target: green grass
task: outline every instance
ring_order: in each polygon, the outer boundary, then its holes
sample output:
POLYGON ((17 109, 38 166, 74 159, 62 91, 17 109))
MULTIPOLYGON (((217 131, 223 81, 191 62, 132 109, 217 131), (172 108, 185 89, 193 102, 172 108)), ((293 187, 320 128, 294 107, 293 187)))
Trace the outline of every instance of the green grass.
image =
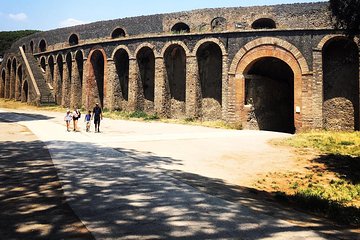
POLYGON ((358 157, 360 156, 360 132, 343 132, 321 131, 311 131, 297 134, 293 137, 283 140, 278 143, 291 146, 298 148, 311 148, 319 150, 323 154, 345 155, 349 156, 358 157))

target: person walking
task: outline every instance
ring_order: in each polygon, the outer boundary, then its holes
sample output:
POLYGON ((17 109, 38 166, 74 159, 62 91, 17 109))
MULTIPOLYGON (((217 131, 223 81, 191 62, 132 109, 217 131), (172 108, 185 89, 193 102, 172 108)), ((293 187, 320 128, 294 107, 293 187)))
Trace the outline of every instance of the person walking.
POLYGON ((74 127, 73 131, 78 131, 78 119, 80 118, 81 114, 79 110, 80 109, 78 109, 75 107, 72 115, 73 119, 73 125, 74 127))
POLYGON ((86 114, 84 120, 86 123, 86 132, 89 132, 90 130, 90 126, 91 122, 90 124, 91 118, 91 109, 90 111, 89 109, 88 114, 86 114))
POLYGON ((71 113, 70 109, 67 109, 66 115, 65 115, 64 119, 66 123, 67 130, 69 133, 70 129, 70 123, 73 118, 71 113))
POLYGON ((102 110, 100 106, 99 107, 99 103, 96 103, 94 108, 93 109, 92 117, 94 120, 95 128, 95 132, 100 132, 99 126, 100 128, 100 121, 103 119, 102 114, 102 110))

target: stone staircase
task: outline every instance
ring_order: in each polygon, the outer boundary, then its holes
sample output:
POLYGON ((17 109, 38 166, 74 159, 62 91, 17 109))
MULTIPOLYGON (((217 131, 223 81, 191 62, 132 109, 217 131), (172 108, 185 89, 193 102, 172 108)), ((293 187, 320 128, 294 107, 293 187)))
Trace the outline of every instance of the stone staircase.
POLYGON ((25 57, 26 57, 25 61, 27 61, 29 65, 35 80, 40 93, 40 105, 54 105, 56 104, 53 90, 50 87, 46 82, 45 79, 44 75, 38 62, 35 58, 31 53, 25 53, 25 57))

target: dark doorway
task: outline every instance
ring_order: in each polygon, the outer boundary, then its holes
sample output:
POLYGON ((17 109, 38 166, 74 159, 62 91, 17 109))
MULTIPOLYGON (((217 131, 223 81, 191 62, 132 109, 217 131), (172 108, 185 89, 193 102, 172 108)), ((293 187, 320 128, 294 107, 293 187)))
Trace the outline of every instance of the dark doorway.
POLYGON ((202 118, 212 120, 221 119, 222 93, 222 52, 220 48, 217 44, 211 42, 207 42, 200 46, 197 52, 197 58, 198 64, 199 78, 201 89, 201 114, 202 118))
POLYGON ((28 83, 25 79, 23 89, 22 99, 22 102, 28 102, 28 88, 29 90, 28 85, 28 83))
POLYGON ((359 60, 358 47, 353 41, 343 38, 339 39, 335 39, 324 46, 323 51, 323 95, 324 99, 323 114, 324 128, 331 130, 359 130, 359 60))
POLYGON ((280 132, 293 133, 295 132, 294 119, 294 74, 291 68, 286 63, 279 59, 272 57, 264 57, 255 61, 245 75, 245 104, 250 106, 251 110, 247 121, 255 125, 261 130, 276 131, 280 132))
POLYGON ((54 60, 53 56, 50 56, 48 61, 49 71, 50 69, 50 74, 49 78, 51 79, 48 80, 51 85, 53 86, 54 82, 54 60))
POLYGON ((172 45, 165 50, 164 58, 166 69, 167 84, 169 92, 170 117, 180 117, 185 115, 185 103, 186 81, 186 55, 184 50, 181 46, 177 45, 172 45))
POLYGON ((57 76, 56 91, 56 100, 57 104, 61 104, 62 94, 63 76, 63 59, 62 55, 59 55, 57 58, 57 65, 58 71, 57 76))
POLYGON ((144 110, 153 110, 154 101, 154 97, 155 81, 154 82, 155 74, 155 57, 153 51, 148 47, 144 47, 138 52, 137 56, 137 60, 140 73, 141 84, 143 89, 143 94, 145 102, 144 103, 144 110))
POLYGON ((98 101, 103 108, 104 104, 104 63, 105 65, 104 57, 101 51, 97 50, 95 51, 94 51, 91 57, 91 61, 93 72, 93 76, 96 84, 95 89, 90 89, 91 92, 92 90, 95 98, 93 99, 98 99, 98 101))
POLYGON ((128 101, 128 95, 129 75, 129 56, 127 52, 123 49, 120 49, 115 53, 114 58, 116 69, 117 76, 116 77, 118 81, 116 82, 115 93, 116 97, 128 101))

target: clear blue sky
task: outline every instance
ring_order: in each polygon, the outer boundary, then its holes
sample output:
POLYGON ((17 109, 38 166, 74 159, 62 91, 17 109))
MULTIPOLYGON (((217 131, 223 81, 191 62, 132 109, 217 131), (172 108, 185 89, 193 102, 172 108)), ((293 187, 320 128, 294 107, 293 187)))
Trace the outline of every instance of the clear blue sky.
POLYGON ((97 21, 136 16, 183 11, 204 8, 227 7, 249 6, 262 5, 271 5, 285 3, 312 2, 321 1, 326 0, 125 0, 64 0, 0 0, 0 31, 7 31, 31 29, 34 30, 48 30, 68 26, 84 23, 88 23, 97 21))

